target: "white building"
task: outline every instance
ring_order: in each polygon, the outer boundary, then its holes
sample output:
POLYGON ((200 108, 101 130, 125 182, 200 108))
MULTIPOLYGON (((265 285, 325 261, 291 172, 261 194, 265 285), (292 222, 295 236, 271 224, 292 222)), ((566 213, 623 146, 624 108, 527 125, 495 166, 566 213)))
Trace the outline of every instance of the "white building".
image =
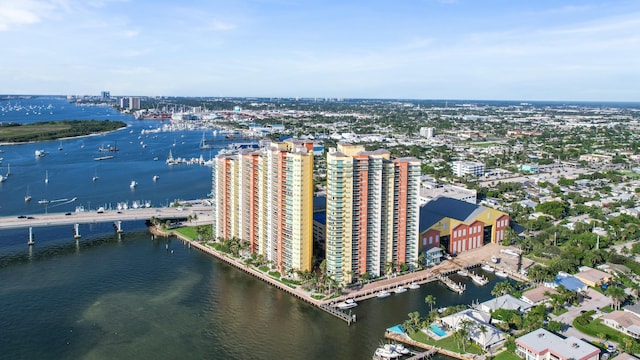
POLYGON ((520 357, 526 360, 567 360, 571 359, 580 360, 598 360, 600 352, 598 348, 584 341, 572 336, 564 338, 541 328, 516 339, 516 354, 520 357))
POLYGON ((482 176, 484 173, 484 166, 481 162, 463 161, 455 161, 451 163, 452 169, 454 175, 460 177, 467 175, 478 176, 482 176))
POLYGON ((434 136, 434 128, 430 127, 421 127, 420 130, 420 136, 427 138, 433 138, 434 136))

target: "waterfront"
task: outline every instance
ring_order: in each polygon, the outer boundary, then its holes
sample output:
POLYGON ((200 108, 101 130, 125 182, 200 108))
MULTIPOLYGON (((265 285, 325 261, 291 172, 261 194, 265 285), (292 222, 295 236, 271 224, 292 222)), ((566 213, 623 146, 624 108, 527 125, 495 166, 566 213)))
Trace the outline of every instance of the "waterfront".
MULTIPOLYGON (((425 295, 436 295, 438 306, 466 304, 487 299, 497 279, 490 274, 490 284, 480 288, 467 281, 467 291, 462 295, 454 294, 437 281, 389 298, 364 301, 352 310, 359 322, 349 326, 338 319, 175 240, 169 240, 170 252, 165 249, 166 239, 151 241, 141 222, 126 222, 122 240, 117 240, 110 223, 81 225, 82 240, 75 242, 70 225, 36 230, 36 247, 26 247, 27 229, 0 231, 0 319, 3 330, 0 347, 7 358, 210 358, 317 359, 331 357, 341 359, 369 359, 383 338, 385 328, 403 322, 411 311, 426 312, 425 295)), ((134 121, 107 108, 82 107, 100 112, 86 118, 94 118, 105 112, 112 118, 125 119, 131 127, 111 134, 62 141, 63 151, 58 141, 2 147, 4 160, 2 172, 10 162, 12 175, 0 187, 0 215, 40 214, 50 209, 37 204, 39 198, 56 199, 78 197, 78 202, 54 207, 55 211, 71 211, 78 205, 93 208, 124 201, 149 200, 157 207, 177 198, 190 199, 205 197, 210 190, 210 168, 201 166, 167 166, 164 161, 170 149, 174 156, 209 158, 210 151, 197 148, 203 132, 189 131, 140 135, 141 130, 160 126, 156 121, 134 121), (121 149, 112 160, 93 161, 101 145, 116 144, 121 149), (35 149, 43 149, 50 154, 42 158, 34 158, 35 149), (28 186, 33 198, 32 203, 25 203, 23 198, 28 186), (127 184, 135 179, 141 184, 133 191, 127 184), (45 171, 49 173, 49 184, 43 182, 45 171), (156 184, 151 179, 153 175, 161 176, 156 184), (101 178, 95 182, 91 181, 95 173, 101 178)))

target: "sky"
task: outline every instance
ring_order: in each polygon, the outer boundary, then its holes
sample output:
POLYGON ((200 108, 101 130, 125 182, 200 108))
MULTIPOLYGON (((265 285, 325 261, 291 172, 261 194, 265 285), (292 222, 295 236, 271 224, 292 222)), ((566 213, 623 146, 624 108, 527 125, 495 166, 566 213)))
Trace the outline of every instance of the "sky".
POLYGON ((182 0, 0 0, 0 94, 98 94, 104 90, 114 95, 363 98, 596 101, 640 101, 640 1, 634 0, 326 0, 182 0))

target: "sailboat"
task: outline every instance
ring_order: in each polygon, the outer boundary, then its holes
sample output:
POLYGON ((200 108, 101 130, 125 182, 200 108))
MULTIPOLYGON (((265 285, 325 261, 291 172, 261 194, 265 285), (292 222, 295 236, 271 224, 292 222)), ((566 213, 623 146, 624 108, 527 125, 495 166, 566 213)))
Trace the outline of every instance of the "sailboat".
POLYGON ((30 194, 29 187, 28 185, 27 188, 26 194, 24 198, 24 201, 27 202, 31 201, 32 198, 30 194))
POLYGON ((48 176, 48 170, 46 170, 45 175, 45 181, 44 179, 45 184, 48 184, 49 181, 48 176))

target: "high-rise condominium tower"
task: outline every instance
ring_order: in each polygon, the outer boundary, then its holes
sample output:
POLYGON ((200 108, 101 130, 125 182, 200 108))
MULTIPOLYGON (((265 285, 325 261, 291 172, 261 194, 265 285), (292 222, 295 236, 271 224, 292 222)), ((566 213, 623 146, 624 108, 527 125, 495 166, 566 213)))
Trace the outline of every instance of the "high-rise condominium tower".
POLYGON ((212 193, 214 223, 213 234, 216 239, 227 239, 235 237, 248 242, 250 251, 262 255, 283 273, 292 270, 311 271, 312 247, 313 178, 313 142, 287 141, 280 143, 272 142, 257 150, 250 150, 216 156, 213 168, 212 193))
POLYGON ((402 264, 415 265, 418 258, 420 161, 414 158, 403 158, 391 160, 388 150, 365 151, 362 146, 339 143, 336 149, 330 149, 327 159, 327 206, 326 229, 326 251, 327 271, 339 284, 347 284, 366 273, 373 276, 381 276, 392 267, 396 268, 402 264))

